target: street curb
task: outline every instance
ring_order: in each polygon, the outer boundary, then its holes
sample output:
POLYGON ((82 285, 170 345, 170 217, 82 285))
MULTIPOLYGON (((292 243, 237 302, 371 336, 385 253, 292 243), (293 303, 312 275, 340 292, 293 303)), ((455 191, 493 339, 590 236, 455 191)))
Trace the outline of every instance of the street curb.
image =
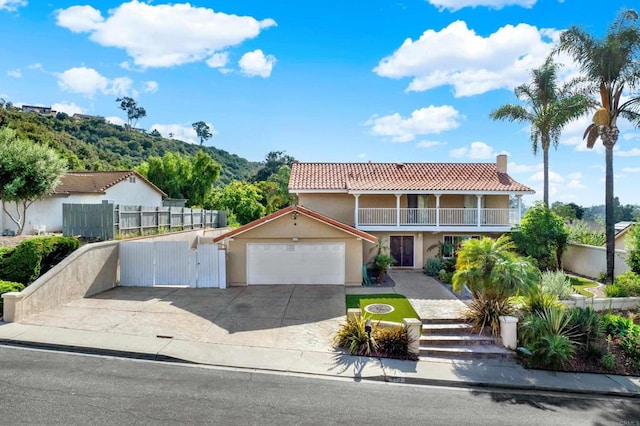
MULTIPOLYGON (((155 361, 188 365, 197 365, 230 368, 241 370, 280 372, 312 376, 335 377, 345 377, 332 374, 311 373, 302 371, 266 369, 253 367, 237 367, 219 364, 210 364, 190 361, 175 357, 164 355, 149 353, 88 347, 82 346, 14 340, 4 338, 0 340, 0 345, 12 347, 20 347, 65 352, 94 355, 109 356, 121 358, 155 361)), ((422 385, 471 389, 534 391, 617 397, 640 399, 640 393, 612 391, 592 391, 584 389, 562 388, 557 388, 549 386, 531 385, 519 385, 470 381, 465 382, 441 379, 411 378, 399 376, 380 375, 367 377, 349 377, 355 381, 385 382, 397 384, 422 385)))
POLYGON ((122 358, 167 362, 185 364, 198 364, 190 361, 174 357, 164 355, 148 353, 109 349, 96 348, 83 346, 36 342, 7 339, 0 339, 0 345, 15 347, 21 347, 37 349, 95 355, 110 356, 122 358))
POLYGON ((412 378, 393 376, 388 376, 384 378, 386 382, 416 385, 425 385, 464 388, 494 389, 498 390, 502 389, 507 390, 532 391, 536 391, 590 395, 610 396, 630 398, 640 398, 640 393, 628 391, 627 392, 617 391, 599 391, 571 388, 558 388, 550 386, 532 385, 523 385, 469 381, 464 382, 440 379, 434 379, 412 378))

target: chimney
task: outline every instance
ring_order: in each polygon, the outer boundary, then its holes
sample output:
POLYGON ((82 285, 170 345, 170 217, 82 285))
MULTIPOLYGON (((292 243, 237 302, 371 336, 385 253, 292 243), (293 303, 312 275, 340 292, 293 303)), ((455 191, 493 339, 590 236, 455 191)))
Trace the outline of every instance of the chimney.
POLYGON ((496 156, 496 162, 497 172, 500 173, 507 173, 507 155, 501 154, 496 156))

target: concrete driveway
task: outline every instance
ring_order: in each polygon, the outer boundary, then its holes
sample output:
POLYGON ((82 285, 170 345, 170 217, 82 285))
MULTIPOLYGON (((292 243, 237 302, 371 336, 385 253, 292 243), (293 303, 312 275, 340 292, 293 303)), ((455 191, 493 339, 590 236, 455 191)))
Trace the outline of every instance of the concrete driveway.
POLYGON ((223 344, 273 348, 319 351, 332 351, 331 339, 345 318, 345 288, 340 286, 279 285, 221 289, 153 288, 118 287, 89 298, 74 301, 56 309, 32 316, 20 322, 25 324, 95 331, 108 333, 154 337, 223 344))

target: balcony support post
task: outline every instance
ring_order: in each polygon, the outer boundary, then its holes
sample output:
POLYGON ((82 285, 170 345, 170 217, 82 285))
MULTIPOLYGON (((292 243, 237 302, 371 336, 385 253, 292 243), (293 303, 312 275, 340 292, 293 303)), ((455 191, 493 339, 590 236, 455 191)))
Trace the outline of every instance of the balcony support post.
POLYGON ((396 198, 396 223, 397 227, 400 227, 400 202, 401 194, 395 194, 396 198))
POLYGON ((522 196, 521 194, 517 194, 516 196, 517 200, 517 207, 518 211, 517 214, 518 220, 518 224, 522 223, 521 222, 522 208, 522 203, 521 198, 522 200, 522 196))
POLYGON ((360 194, 354 194, 355 200, 354 220, 354 227, 357 228, 358 228, 359 224, 359 198, 360 194))
POLYGON ((434 194, 436 199, 436 227, 439 227, 440 223, 440 211, 439 213, 440 205, 440 198, 441 194, 434 194))
POLYGON ((482 215, 481 209, 481 205, 482 195, 477 195, 479 194, 476 195, 477 199, 477 226, 480 227, 481 227, 481 213, 482 215))

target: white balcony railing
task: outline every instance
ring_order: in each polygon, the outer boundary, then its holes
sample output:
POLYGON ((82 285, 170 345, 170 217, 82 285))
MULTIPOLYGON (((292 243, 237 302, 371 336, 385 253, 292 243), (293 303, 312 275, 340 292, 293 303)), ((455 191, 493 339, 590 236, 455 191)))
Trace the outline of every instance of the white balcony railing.
POLYGON ((503 226, 508 227, 518 224, 518 209, 482 208, 478 216, 478 209, 472 208, 389 208, 359 208, 358 213, 358 226, 407 226, 411 225, 432 227, 441 226, 503 226))

